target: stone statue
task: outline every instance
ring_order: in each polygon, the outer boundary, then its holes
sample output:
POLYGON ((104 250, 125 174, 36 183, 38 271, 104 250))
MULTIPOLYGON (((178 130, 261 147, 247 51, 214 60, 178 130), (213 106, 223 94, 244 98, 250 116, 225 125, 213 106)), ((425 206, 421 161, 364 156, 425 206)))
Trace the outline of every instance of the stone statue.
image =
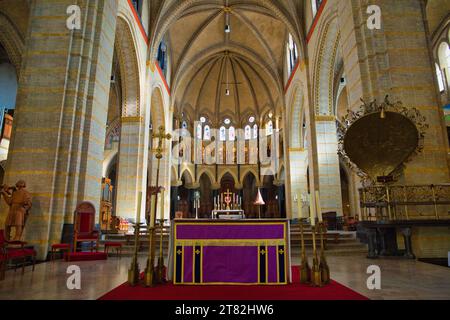
POLYGON ((26 189, 26 185, 25 181, 21 180, 17 182, 15 187, 9 187, 3 186, 1 193, 4 197, 5 201, 10 208, 6 221, 5 226, 5 235, 8 242, 11 238, 11 228, 14 227, 15 229, 15 234, 14 241, 20 241, 22 236, 23 231, 27 219, 28 213, 32 205, 31 195, 26 189))

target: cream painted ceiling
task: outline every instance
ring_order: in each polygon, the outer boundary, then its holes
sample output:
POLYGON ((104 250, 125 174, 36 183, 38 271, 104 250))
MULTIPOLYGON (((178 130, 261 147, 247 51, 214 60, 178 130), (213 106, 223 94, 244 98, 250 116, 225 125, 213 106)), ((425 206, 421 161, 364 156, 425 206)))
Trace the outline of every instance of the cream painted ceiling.
MULTIPOLYGON (((250 115, 260 118, 268 112, 280 108, 282 103, 283 73, 286 51, 286 42, 289 32, 285 23, 268 6, 262 5, 268 1, 229 1, 226 8, 226 1, 207 1, 197 0, 183 10, 170 26, 165 36, 169 49, 172 85, 177 111, 183 111, 191 121, 197 120, 202 116, 207 117, 212 124, 219 124, 226 118, 231 118, 236 125, 244 123, 250 115), (227 16, 231 29, 231 33, 224 33, 227 16), (227 88, 231 91, 229 97, 225 93, 227 88)), ((291 1, 272 1, 271 3, 288 5, 291 1)), ((289 9, 285 7, 284 12, 289 9)))

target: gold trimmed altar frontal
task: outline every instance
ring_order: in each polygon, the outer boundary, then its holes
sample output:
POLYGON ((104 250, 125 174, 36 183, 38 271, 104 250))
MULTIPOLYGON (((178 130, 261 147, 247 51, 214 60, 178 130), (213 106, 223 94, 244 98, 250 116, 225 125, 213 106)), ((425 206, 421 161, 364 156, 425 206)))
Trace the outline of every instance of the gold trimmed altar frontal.
POLYGON ((289 241, 288 240, 289 229, 288 220, 244 220, 234 221, 212 220, 175 220, 174 224, 173 267, 173 278, 175 284, 202 285, 274 285, 287 284, 290 277, 289 241))

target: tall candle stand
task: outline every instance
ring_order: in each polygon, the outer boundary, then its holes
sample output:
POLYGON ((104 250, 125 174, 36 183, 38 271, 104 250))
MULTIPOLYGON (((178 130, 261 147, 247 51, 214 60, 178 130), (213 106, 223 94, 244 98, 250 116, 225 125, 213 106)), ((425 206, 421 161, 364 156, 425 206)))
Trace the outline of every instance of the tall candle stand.
POLYGON ((135 240, 133 258, 130 267, 128 271, 128 283, 132 286, 134 286, 138 284, 139 280, 139 269, 138 258, 139 238, 140 228, 142 224, 141 222, 140 224, 140 213, 142 197, 142 192, 140 192, 138 198, 138 206, 137 219, 135 224, 134 225, 135 240))
POLYGON ((319 225, 321 243, 321 247, 320 262, 319 267, 321 274, 321 279, 323 284, 329 284, 330 282, 330 270, 326 260, 325 253, 324 242, 324 238, 325 226, 322 222, 319 225))
POLYGON ((313 256, 312 277, 312 285, 317 287, 321 287, 322 285, 321 273, 319 265, 319 259, 316 246, 316 230, 317 232, 316 225, 312 226, 313 247, 313 256))
MULTIPOLYGON (((149 253, 147 261, 147 267, 145 271, 145 286, 153 286, 156 284, 155 255, 155 238, 156 216, 156 208, 157 198, 156 196, 153 213, 150 220, 151 220, 149 228, 149 253)), ((157 168, 156 181, 156 185, 159 193, 159 184, 160 166, 160 162, 163 156, 163 141, 172 139, 171 135, 165 132, 165 126, 160 126, 158 134, 153 134, 153 138, 158 138, 158 146, 156 150, 157 168)), ((162 220, 164 216, 164 212, 161 212, 162 220)), ((164 199, 161 200, 164 201, 164 199)))
POLYGON ((304 222, 300 221, 301 241, 301 266, 300 283, 305 284, 307 284, 311 282, 311 269, 309 265, 307 255, 306 257, 306 252, 304 238, 304 228, 303 223, 304 222))

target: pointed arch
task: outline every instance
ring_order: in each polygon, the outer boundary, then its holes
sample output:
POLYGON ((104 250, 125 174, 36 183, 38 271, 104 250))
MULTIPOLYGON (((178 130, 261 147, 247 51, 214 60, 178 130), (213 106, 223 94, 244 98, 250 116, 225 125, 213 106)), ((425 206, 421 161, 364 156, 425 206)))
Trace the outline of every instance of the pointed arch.
POLYGON ((303 136, 302 132, 303 124, 303 118, 302 113, 304 102, 304 95, 301 84, 299 84, 294 87, 294 89, 291 100, 290 115, 290 123, 288 124, 289 128, 289 135, 288 139, 289 143, 289 147, 294 148, 302 148, 302 142, 303 136))
POLYGON ((135 45, 136 41, 131 30, 130 24, 124 16, 119 15, 117 21, 116 33, 115 50, 118 58, 121 76, 122 94, 122 117, 128 117, 139 116, 141 112, 140 107, 141 102, 140 83, 140 76, 137 51, 135 45))
POLYGON ((155 132, 160 126, 164 126, 165 124, 165 112, 166 108, 165 107, 162 88, 159 86, 155 86, 153 89, 151 99, 151 112, 150 110, 151 118, 151 123, 153 127, 153 131, 155 132))
POLYGON ((205 168, 206 169, 201 170, 198 175, 198 181, 200 182, 201 179, 203 175, 206 175, 210 181, 212 186, 213 185, 217 183, 216 182, 214 174, 209 169, 205 168))
POLYGON ((228 174, 233 177, 233 178, 235 185, 239 185, 239 180, 236 174, 230 169, 227 169, 222 172, 221 173, 218 179, 218 183, 220 183, 225 175, 228 174))
POLYGON ((187 186, 192 185, 195 183, 195 179, 194 175, 189 168, 185 168, 182 172, 180 176, 181 176, 181 179, 185 178, 185 185, 187 186))
POLYGON ((8 57, 16 70, 17 78, 19 78, 20 70, 22 63, 22 57, 25 47, 25 42, 23 37, 9 17, 4 14, 0 11, 0 44, 3 46, 7 53, 8 57))
POLYGON ((340 34, 336 16, 333 16, 328 19, 324 19, 324 22, 322 28, 320 28, 319 45, 316 51, 315 69, 314 74, 314 103, 316 115, 332 115, 334 108, 333 98, 334 75, 337 53, 340 42, 340 34))

